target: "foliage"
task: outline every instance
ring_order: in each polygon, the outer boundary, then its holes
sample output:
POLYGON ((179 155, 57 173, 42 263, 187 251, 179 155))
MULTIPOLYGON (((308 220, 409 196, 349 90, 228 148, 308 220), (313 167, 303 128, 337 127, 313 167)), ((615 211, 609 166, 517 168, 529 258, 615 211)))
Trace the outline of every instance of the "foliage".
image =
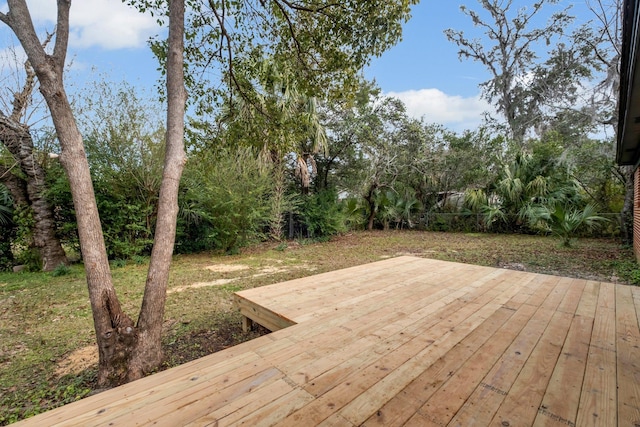
MULTIPOLYGON (((327 95, 331 97, 340 97, 351 92, 359 77, 360 70, 369 63, 372 56, 378 56, 397 42, 401 37, 402 25, 410 16, 410 7, 418 0, 397 0, 353 1, 328 4, 314 1, 299 4, 278 0, 270 2, 213 1, 209 2, 190 1, 191 12, 188 16, 185 52, 186 81, 197 113, 201 117, 210 114, 232 86, 237 95, 248 101, 253 99, 251 84, 257 81, 254 72, 260 72, 258 67, 250 66, 250 62, 259 62, 266 57, 271 57, 276 63, 289 65, 301 91, 308 96, 327 95)), ((151 46, 162 65, 166 59, 166 43, 157 40, 151 46)), ((143 8, 163 7, 161 1, 127 0, 143 8)), ((164 15, 161 8, 157 16, 164 15)))
POLYGON ((51 273, 52 276, 57 277, 61 276, 65 276, 71 273, 71 269, 66 265, 64 264, 59 264, 51 273))
POLYGON ((603 223, 608 221, 604 217, 597 215, 597 209, 594 205, 588 204, 581 209, 576 207, 566 207, 561 204, 549 208, 545 207, 535 214, 536 221, 535 225, 543 229, 548 229, 553 234, 561 238, 563 247, 571 247, 573 239, 580 228, 594 229, 598 227, 603 223))
POLYGON ((85 144, 90 165, 109 259, 128 259, 134 256, 149 255, 152 246, 164 154, 164 128, 158 104, 144 98, 131 86, 125 83, 115 86, 103 81, 95 85, 92 93, 87 94, 76 103, 81 112, 78 116, 80 126, 85 135, 85 144))
POLYGON ((179 234, 177 240, 177 251, 188 252, 206 249, 220 249, 227 252, 236 251, 240 247, 261 238, 269 217, 269 196, 272 186, 270 170, 253 149, 247 148, 222 148, 214 152, 210 151, 201 153, 189 163, 184 176, 181 202, 179 234))
POLYGON ((13 266, 14 258, 11 248, 11 243, 15 234, 15 227, 13 223, 13 214, 12 199, 6 186, 0 183, 0 233, 2 233, 3 238, 0 242, 0 271, 4 271, 8 270, 13 266))
POLYGON ((8 393, 0 398, 0 407, 12 408, 5 413, 0 413, 0 425, 7 425, 36 415, 55 408, 78 400, 90 394, 92 390, 93 372, 89 372, 79 376, 75 375, 68 375, 61 379, 51 380, 38 386, 26 391, 26 393, 19 395, 12 393, 8 393))
POLYGON ((0 184, 0 226, 9 226, 12 222, 13 206, 13 202, 11 197, 9 191, 5 185, 0 184))
POLYGON ((611 263, 616 273, 620 276, 622 280, 636 286, 640 286, 640 267, 638 263, 635 259, 627 259, 625 260, 615 261, 611 263))
POLYGON ((363 230, 366 224, 367 208, 368 208, 363 199, 356 197, 350 197, 343 200, 340 203, 345 216, 345 225, 348 230, 363 230))
POLYGON ((520 146, 524 141, 527 131, 544 120, 544 116, 554 114, 556 108, 572 103, 581 87, 581 79, 589 76, 590 70, 586 65, 591 57, 585 55, 584 44, 565 45, 561 43, 562 37, 573 20, 567 9, 551 13, 543 26, 536 27, 545 5, 557 4, 558 0, 540 0, 528 8, 511 9, 513 1, 504 2, 497 0, 480 0, 481 9, 477 11, 461 5, 461 10, 484 34, 484 39, 471 38, 462 31, 451 29, 445 31, 447 39, 458 46, 460 58, 477 61, 484 65, 491 74, 491 78, 482 84, 483 94, 486 99, 494 104, 507 123, 510 139, 520 146), (544 44, 552 47, 545 64, 539 58, 539 51, 544 44))
POLYGON ((337 195, 335 191, 327 189, 317 193, 301 196, 301 201, 299 211, 301 217, 301 221, 305 224, 307 232, 306 237, 316 238, 330 236, 342 232, 346 230, 345 221, 345 215, 337 201, 337 195))

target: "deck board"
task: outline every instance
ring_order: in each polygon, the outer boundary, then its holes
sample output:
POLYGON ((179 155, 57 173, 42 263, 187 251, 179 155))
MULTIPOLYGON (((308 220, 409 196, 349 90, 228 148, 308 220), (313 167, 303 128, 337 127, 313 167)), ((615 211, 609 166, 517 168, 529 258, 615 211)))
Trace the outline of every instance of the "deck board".
POLYGON ((22 425, 180 425, 321 426, 538 425, 640 425, 640 290, 627 286, 425 259, 405 256, 236 293, 236 301, 242 313, 276 331, 268 335, 25 420, 22 425))

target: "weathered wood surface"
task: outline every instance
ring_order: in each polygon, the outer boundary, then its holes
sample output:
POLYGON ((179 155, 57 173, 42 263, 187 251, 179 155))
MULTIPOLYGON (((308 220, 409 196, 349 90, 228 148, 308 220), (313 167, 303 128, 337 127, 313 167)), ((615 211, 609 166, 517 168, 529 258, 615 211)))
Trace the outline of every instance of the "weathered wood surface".
POLYGON ((640 288, 410 257, 401 257, 237 293, 240 307, 259 321, 266 319, 277 332, 26 420, 25 425, 133 425, 362 426, 445 426, 529 426, 640 426, 640 288))

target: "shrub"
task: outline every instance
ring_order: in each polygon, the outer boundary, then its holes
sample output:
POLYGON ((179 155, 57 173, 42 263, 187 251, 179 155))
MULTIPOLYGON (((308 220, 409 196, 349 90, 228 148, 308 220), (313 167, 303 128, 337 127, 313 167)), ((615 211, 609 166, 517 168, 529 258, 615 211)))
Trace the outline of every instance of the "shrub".
POLYGON ((346 230, 346 216, 337 201, 337 195, 335 191, 331 190, 324 190, 318 193, 303 196, 300 212, 301 220, 304 224, 307 230, 307 236, 313 238, 317 238, 329 236, 342 232, 346 230))
POLYGON ((185 253, 205 249, 220 249, 230 253, 236 252, 239 247, 263 237, 263 230, 269 219, 269 194, 272 188, 269 168, 261 161, 253 150, 244 148, 236 148, 203 153, 189 163, 182 182, 183 194, 180 203, 180 228, 177 240, 177 251, 185 253))

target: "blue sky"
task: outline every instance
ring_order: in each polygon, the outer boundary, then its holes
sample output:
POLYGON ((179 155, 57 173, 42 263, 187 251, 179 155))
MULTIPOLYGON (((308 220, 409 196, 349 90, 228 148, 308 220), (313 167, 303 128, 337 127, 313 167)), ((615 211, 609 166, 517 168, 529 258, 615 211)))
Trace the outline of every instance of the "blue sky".
MULTIPOLYGON (((365 72, 366 78, 375 79, 384 92, 405 101, 409 112, 416 117, 424 116, 426 121, 440 123, 457 131, 478 126, 484 111, 490 108, 486 102, 480 99, 478 85, 489 76, 481 65, 470 61, 459 62, 456 46, 446 40, 443 31, 447 28, 462 29, 478 37, 482 36, 458 7, 463 3, 473 9, 480 9, 476 0, 422 0, 413 10, 411 20, 405 25, 403 41, 372 62, 365 72)), ((74 0, 71 10, 71 34, 69 58, 73 63, 67 77, 74 90, 81 90, 99 76, 104 76, 116 82, 124 80, 151 90, 158 78, 157 64, 145 42, 152 35, 158 32, 154 19, 140 14, 116 0, 74 0)), ((52 29, 55 16, 55 0, 27 0, 38 27, 52 29)), ((0 69, 5 89, 16 79, 6 77, 11 69, 11 61, 7 59, 7 47, 15 44, 8 29, 0 23, 0 69)), ((584 0, 578 1, 563 0, 560 5, 545 7, 543 16, 572 4, 580 23, 589 17, 585 12, 584 0)), ((514 8, 530 6, 532 1, 514 0, 514 8)), ((0 8, 6 11, 6 4, 0 4, 0 8)))

